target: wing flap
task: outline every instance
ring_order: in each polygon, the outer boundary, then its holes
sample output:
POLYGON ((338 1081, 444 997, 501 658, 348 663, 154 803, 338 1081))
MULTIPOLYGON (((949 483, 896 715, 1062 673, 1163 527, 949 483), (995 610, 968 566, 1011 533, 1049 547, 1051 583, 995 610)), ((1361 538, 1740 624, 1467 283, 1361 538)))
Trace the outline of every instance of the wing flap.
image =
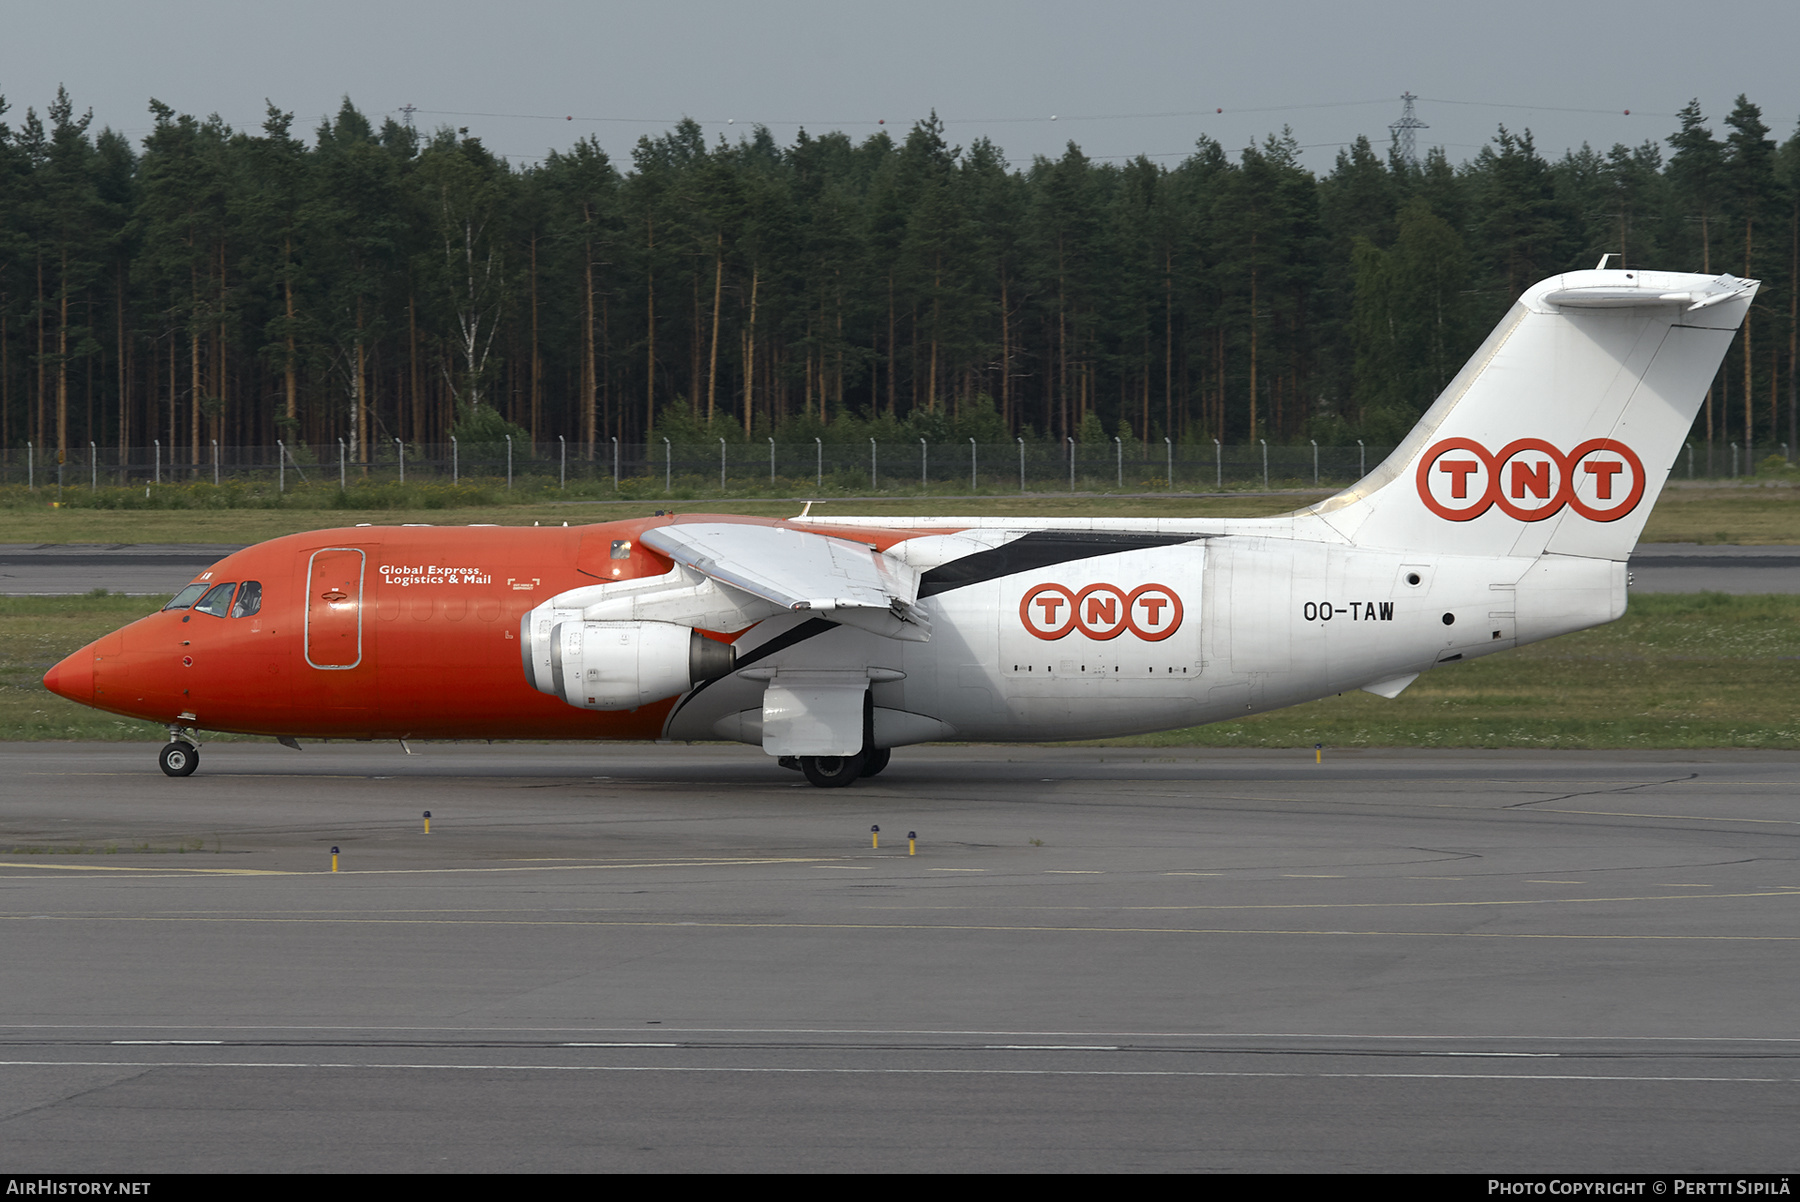
POLYGON ((694 522, 652 528, 641 535, 640 542, 716 581, 790 611, 806 611, 823 618, 905 641, 928 641, 931 627, 917 603, 921 575, 912 566, 852 541, 784 527, 744 523, 694 522))

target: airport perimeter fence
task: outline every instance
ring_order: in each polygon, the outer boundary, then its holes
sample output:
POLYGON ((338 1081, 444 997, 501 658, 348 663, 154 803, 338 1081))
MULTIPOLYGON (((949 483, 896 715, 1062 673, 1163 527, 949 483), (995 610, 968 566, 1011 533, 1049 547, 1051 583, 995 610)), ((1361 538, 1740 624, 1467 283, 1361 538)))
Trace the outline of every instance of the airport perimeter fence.
MULTIPOLYGON (((96 490, 166 484, 252 484, 282 491, 300 486, 349 488, 394 482, 479 485, 538 490, 600 487, 635 497, 829 494, 1205 492, 1343 487, 1379 465, 1393 447, 1360 444, 1345 446, 1110 441, 1106 443, 869 441, 861 443, 730 442, 580 443, 559 439, 547 442, 412 444, 386 440, 360 459, 348 443, 226 446, 208 442, 196 457, 191 446, 105 447, 92 443, 70 451, 64 461, 31 445, 0 450, 0 484, 96 490)), ((1737 444, 1688 444, 1673 466, 1675 479, 1736 479, 1790 464, 1788 444, 1758 444, 1746 452, 1737 444)))

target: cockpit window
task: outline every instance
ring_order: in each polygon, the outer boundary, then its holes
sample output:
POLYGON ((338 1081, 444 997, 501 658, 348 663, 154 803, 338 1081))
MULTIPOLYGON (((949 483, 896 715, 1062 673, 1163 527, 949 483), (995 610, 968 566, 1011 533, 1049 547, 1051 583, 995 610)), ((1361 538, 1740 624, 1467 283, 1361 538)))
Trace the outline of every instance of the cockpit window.
POLYGON ((247 581, 242 584, 230 612, 232 618, 255 616, 260 610, 262 587, 259 581, 247 581))
POLYGON ((191 584, 180 591, 163 607, 164 611, 188 609, 209 589, 209 584, 202 582, 191 584))
POLYGON ((236 582, 220 583, 210 589, 200 601, 193 606, 195 611, 223 618, 229 610, 233 593, 236 588, 236 582))

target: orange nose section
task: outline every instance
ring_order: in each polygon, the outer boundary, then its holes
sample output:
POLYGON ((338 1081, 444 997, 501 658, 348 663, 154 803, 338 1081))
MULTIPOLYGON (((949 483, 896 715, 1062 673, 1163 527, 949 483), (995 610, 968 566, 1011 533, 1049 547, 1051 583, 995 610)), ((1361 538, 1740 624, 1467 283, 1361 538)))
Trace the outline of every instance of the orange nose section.
POLYGON ((72 654, 50 669, 43 678, 44 685, 49 691, 76 702, 91 705, 94 699, 94 650, 90 646, 72 654))

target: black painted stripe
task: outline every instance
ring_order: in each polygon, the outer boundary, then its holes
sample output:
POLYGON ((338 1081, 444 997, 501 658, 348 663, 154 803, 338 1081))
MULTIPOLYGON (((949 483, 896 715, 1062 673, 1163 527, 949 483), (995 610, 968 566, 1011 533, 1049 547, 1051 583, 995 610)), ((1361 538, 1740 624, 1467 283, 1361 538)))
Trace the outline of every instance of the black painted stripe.
POLYGON ((1033 531, 995 549, 978 552, 929 570, 923 575, 919 594, 920 598, 1024 572, 1033 571, 1063 563, 1129 551, 1191 543, 1205 536, 1118 532, 1033 531))
POLYGON ((670 713, 668 721, 672 721, 686 706, 717 681, 725 679, 742 669, 783 650, 837 628, 838 624, 819 618, 812 618, 784 633, 773 637, 734 661, 732 672, 700 683, 682 698, 670 713))

